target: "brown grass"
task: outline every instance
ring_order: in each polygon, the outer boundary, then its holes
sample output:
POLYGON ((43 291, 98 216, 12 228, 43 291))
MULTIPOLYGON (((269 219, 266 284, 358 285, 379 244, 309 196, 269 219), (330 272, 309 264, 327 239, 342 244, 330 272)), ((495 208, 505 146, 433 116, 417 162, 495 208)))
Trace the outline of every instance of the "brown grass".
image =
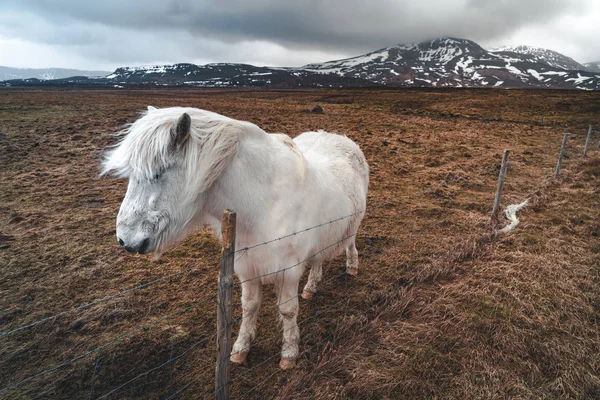
MULTIPOLYGON (((455 90, 330 90, 326 91, 160 90, 10 90, 0 91, 0 268, 0 327, 3 331, 217 257, 220 245, 209 232, 198 232, 155 264, 146 257, 121 254, 114 240, 114 220, 127 182, 97 178, 99 153, 115 141, 111 134, 149 104, 160 107, 177 105, 201 107, 253 122, 271 132, 297 133, 318 128, 344 133, 360 144, 371 166, 370 206, 402 198, 398 205, 376 208, 367 214, 358 237, 361 266, 358 278, 334 277, 345 268, 342 258, 329 263, 318 296, 301 304, 302 355, 296 371, 279 372, 277 355, 280 345, 273 296, 267 296, 259 322, 259 344, 251 352, 247 366, 233 366, 232 396, 237 397, 264 381, 248 398, 557 398, 600 398, 600 239, 600 152, 594 147, 586 160, 580 159, 587 122, 599 124, 600 96, 596 93, 556 91, 455 90), (494 236, 488 223, 503 149, 512 149, 503 204, 532 200, 520 214, 522 223, 510 235, 494 236), (563 131, 573 132, 560 179, 551 179, 563 131), (324 114, 309 113, 315 104, 323 105, 324 114)), ((102 351, 4 394, 8 398, 88 398, 95 368, 94 399, 131 378, 158 365, 205 339, 184 357, 124 387, 110 398, 165 398, 189 383, 180 398, 204 398, 213 389, 215 306, 212 301, 110 345, 102 351)), ((0 340, 0 387, 61 363, 118 336, 215 294, 218 266, 209 264, 170 280, 16 334, 0 340)), ((234 312, 239 317, 238 292, 234 312)))

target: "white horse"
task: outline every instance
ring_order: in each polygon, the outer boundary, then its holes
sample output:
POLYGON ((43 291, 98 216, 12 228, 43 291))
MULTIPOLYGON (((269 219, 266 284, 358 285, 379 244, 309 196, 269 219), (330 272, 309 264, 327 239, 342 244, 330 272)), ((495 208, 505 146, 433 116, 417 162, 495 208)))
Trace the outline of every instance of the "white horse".
POLYGON ((236 363, 243 363, 256 333, 257 317, 262 298, 262 284, 273 283, 278 297, 278 308, 283 327, 283 343, 280 366, 284 369, 294 366, 299 352, 298 306, 298 285, 307 263, 311 269, 302 297, 312 298, 322 277, 322 262, 334 258, 346 250, 348 274, 356 275, 358 266, 358 254, 355 245, 355 237, 366 206, 369 176, 368 165, 362 152, 356 144, 345 136, 320 131, 303 133, 293 140, 282 134, 268 134, 254 124, 198 109, 177 107, 160 109, 148 106, 148 112, 126 129, 120 143, 105 156, 103 172, 129 178, 129 185, 117 217, 117 239, 121 246, 131 253, 154 253, 156 258, 192 230, 209 224, 218 235, 221 231, 221 216, 225 207, 237 211, 236 249, 241 249, 330 221, 351 214, 355 215, 236 255, 235 272, 242 283, 243 320, 230 359, 236 363))

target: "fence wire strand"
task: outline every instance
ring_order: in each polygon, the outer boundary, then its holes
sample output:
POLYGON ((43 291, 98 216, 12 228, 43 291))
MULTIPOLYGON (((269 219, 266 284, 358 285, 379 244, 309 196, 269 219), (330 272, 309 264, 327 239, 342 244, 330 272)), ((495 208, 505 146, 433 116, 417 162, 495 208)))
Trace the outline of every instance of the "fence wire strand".
MULTIPOLYGON (((115 343, 172 317, 178 315, 218 297, 218 293, 196 304, 184 308, 120 336, 106 343, 56 366, 45 370, 13 384, 0 389, 0 393, 16 388, 26 383, 74 363, 115 343)), ((138 290, 144 289, 154 284, 183 274, 199 267, 215 263, 220 258, 216 258, 211 260, 153 280, 111 295, 37 321, 0 334, 0 337, 5 337, 25 329, 32 327, 73 312, 84 310, 93 306, 138 290)), ((415 194, 398 198, 394 201, 390 201, 341 217, 274 239, 238 250, 233 253, 244 252, 253 249, 314 229, 379 208, 397 204, 403 198, 413 197, 415 194)), ((241 284, 268 276, 280 273, 285 274, 286 270, 294 268, 308 261, 325 251, 357 235, 357 233, 345 237, 314 253, 307 258, 289 267, 273 272, 265 274, 240 282, 241 284)), ((228 325, 236 323, 244 319, 243 316, 239 321, 228 321, 228 325)), ((299 294, 285 301, 290 301, 299 297, 299 294)), ((427 193, 431 188, 415 193, 427 193)), ((231 289, 234 285, 230 287, 220 289, 225 290, 231 289)))
POLYGON ((174 399, 177 395, 183 392, 189 387, 191 386, 192 382, 189 382, 168 397, 163 400, 170 400, 174 399))
MULTIPOLYGON (((184 274, 200 267, 213 264, 220 260, 219 257, 165 276, 157 278, 151 281, 126 289, 122 291, 81 305, 55 314, 4 332, 0 332, 0 338, 6 337, 26 329, 31 328, 58 318, 71 313, 82 311, 97 305, 139 290, 145 289, 155 284, 184 274)), ((429 189, 424 191, 401 197, 393 201, 386 202, 372 207, 368 207, 363 210, 344 216, 333 219, 327 222, 323 223, 297 231, 260 243, 245 247, 234 252, 233 254, 244 253, 240 257, 244 255, 247 251, 257 248, 312 230, 358 215, 362 214, 375 209, 397 204, 401 199, 411 197, 428 191, 429 189)), ((256 279, 276 273, 272 273, 254 278, 256 279)), ((313 254, 313 257, 320 253, 313 254)), ((289 268, 297 266, 295 265, 289 268)))
POLYGON ((94 354, 109 346, 135 334, 158 324, 174 316, 182 314, 203 304, 208 301, 216 298, 217 294, 205 298, 201 301, 160 318, 126 333, 118 336, 110 341, 85 352, 73 358, 58 365, 45 370, 33 375, 18 382, 0 389, 0 393, 19 387, 23 384, 34 380, 40 377, 72 364, 92 354, 94 354))
MULTIPOLYGON (((254 386, 236 398, 240 399, 243 398, 262 385, 270 379, 277 374, 281 372, 280 370, 276 370, 275 372, 271 374, 254 386)), ((326 309, 312 316, 301 321, 298 325, 311 319, 333 308, 338 304, 340 304, 351 298, 351 296, 345 296, 341 301, 326 309)), ((377 302, 359 313, 352 316, 359 316, 365 314, 373 308, 381 304, 381 302, 377 302)), ((280 353, 277 353, 250 369, 253 370, 263 365, 267 362, 280 355, 280 353)), ((332 333, 327 336, 327 339, 333 339, 338 330, 337 327, 332 333)), ((362 305, 368 302, 375 296, 368 296, 367 300, 363 300, 362 305)), ((308 350, 311 350, 322 343, 318 342, 316 344, 308 348, 308 350)), ((248 374, 247 371, 244 375, 248 374)))
POLYGON ((100 400, 104 399, 113 394, 116 393, 126 386, 138 379, 142 377, 146 376, 153 372, 182 358, 192 352, 196 347, 205 342, 216 337, 219 332, 212 335, 194 343, 183 352, 177 356, 173 357, 159 365, 139 374, 99 397, 95 400, 100 400))
POLYGON ((0 332, 0 338, 6 337, 23 330, 28 329, 71 313, 85 310, 98 304, 105 303, 111 300, 139 290, 144 289, 155 284, 189 272, 200 267, 212 264, 220 259, 217 258, 185 269, 153 280, 127 289, 109 296, 86 303, 68 310, 63 311, 48 317, 43 318, 34 322, 27 324, 21 326, 5 332, 0 332))

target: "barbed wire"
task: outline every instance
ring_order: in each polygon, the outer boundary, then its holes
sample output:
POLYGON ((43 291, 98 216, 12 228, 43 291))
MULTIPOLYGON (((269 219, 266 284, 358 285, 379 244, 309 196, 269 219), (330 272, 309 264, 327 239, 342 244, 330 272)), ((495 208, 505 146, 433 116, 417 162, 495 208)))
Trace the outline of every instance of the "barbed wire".
MULTIPOLYGON (((253 348, 261 344, 275 339, 281 336, 279 335, 286 332, 296 327, 292 327, 290 328, 284 329, 278 333, 268 338, 252 343, 247 347, 243 349, 243 353, 249 351, 253 348)), ((293 296, 283 302, 278 303, 272 307, 278 309, 282 305, 288 302, 301 297, 301 295, 296 295, 298 296, 293 296)), ((323 285, 336 279, 347 273, 345 272, 334 276, 324 281, 320 282, 320 285, 323 285)), ((343 300, 336 303, 330 307, 331 308, 335 307, 342 302, 348 300, 346 296, 343 300)), ((238 323, 244 319, 256 314, 252 314, 237 320, 233 323, 238 323)), ((234 355, 241 352, 231 352, 231 354, 223 361, 228 360, 234 355)), ((299 327, 306 319, 302 321, 297 323, 299 327)), ((329 308, 328 309, 324 310, 327 311, 329 308)))
POLYGON ((147 288, 155 284, 184 274, 200 267, 212 264, 219 260, 219 258, 211 260, 162 277, 153 280, 127 289, 122 291, 81 305, 58 313, 48 317, 43 318, 34 322, 26 324, 8 331, 2 332, 0 334, 0 338, 6 337, 23 330, 28 329, 71 313, 85 310, 99 304, 107 302, 111 300, 139 290, 147 288))
MULTIPOLYGON (((168 319, 176 315, 183 313, 204 303, 209 300, 214 299, 219 295, 220 289, 217 294, 208 297, 202 301, 193 305, 177 311, 127 333, 123 334, 112 340, 58 365, 47 369, 6 387, 0 389, 0 393, 14 389, 26 383, 52 372, 65 367, 90 355, 97 353, 103 349, 123 339, 168 319)), ((76 307, 19 327, 9 331, 1 333, 1 337, 6 337, 22 330, 36 326, 70 313, 84 310, 93 306, 141 289, 146 288, 154 284, 183 274, 201 266, 216 262, 217 258, 212 260, 177 272, 136 286, 106 297, 76 307)), ((241 284, 250 281, 282 272, 284 275, 286 270, 296 267, 308 261, 324 251, 356 235, 356 233, 344 238, 313 254, 306 259, 282 270, 266 274, 246 280, 241 282, 241 284)), ((361 211, 347 216, 338 218, 322 224, 302 230, 303 232, 333 223, 345 218, 360 214, 366 211, 361 211)), ((254 248, 268 244, 281 239, 279 238, 252 246, 254 248)), ((391 203, 385 203, 377 206, 371 207, 371 209, 389 205, 391 203)), ((227 321, 229 326, 240 321, 227 321)), ((286 302, 293 300, 297 296, 286 300, 286 302)), ((295 235, 295 233, 284 236, 289 237, 295 235)), ((145 375, 141 374, 133 380, 145 375)), ((221 289, 228 290, 229 286, 221 289)), ((162 367, 168 363, 166 363, 158 367, 162 367)), ((150 374, 151 370, 144 374, 150 374)), ((242 250, 250 250, 250 248, 242 250)))
MULTIPOLYGON (((188 311, 201 305, 210 300, 217 298, 221 291, 231 289, 235 285, 233 285, 219 289, 217 294, 210 296, 199 302, 162 317, 152 322, 120 336, 106 343, 69 360, 54 367, 47 369, 4 388, 0 389, 0 393, 16 388, 26 383, 71 364, 92 354, 94 354, 107 347, 123 339, 157 324, 170 318, 188 311)), ((304 260, 291 266, 279 271, 262 275, 242 282, 243 283, 277 273, 282 272, 300 265, 319 254, 351 237, 356 236, 356 233, 338 241, 315 253, 304 260)), ((136 287, 119 293, 124 293, 143 286, 142 284, 136 287)), ((229 326, 240 321, 227 321, 229 326)), ((287 302, 299 297, 295 296, 285 301, 287 302)), ((166 276, 151 282, 167 279, 166 276)), ((108 296, 113 299, 116 295, 108 296)), ((146 371, 146 375, 153 371, 146 371)), ((108 297, 100 300, 105 301, 108 297)), ((181 270, 178 274, 184 273, 181 270)), ((162 367, 168 363, 159 366, 162 367)), ((144 376, 142 373, 139 377, 144 376)), ((280 303, 279 306, 284 303, 280 303)))
MULTIPOLYGON (((82 311, 97 305, 139 290, 145 289, 155 284, 184 274, 200 267, 216 263, 221 258, 219 257, 168 275, 153 280, 124 290, 115 294, 107 296, 55 314, 4 332, 0 332, 0 338, 6 337, 26 329, 31 328, 71 313, 82 311)), ((410 195, 401 197, 394 201, 390 201, 344 216, 301 230, 290 233, 283 236, 250 246, 245 247, 234 252, 234 254, 244 252, 276 242, 292 236, 313 230, 366 212, 375 209, 397 204, 400 199, 410 197, 410 195)))
MULTIPOLYGON (((252 348, 267 342, 274 340, 279 337, 284 333, 290 330, 300 326, 328 311, 335 308, 342 303, 346 303, 352 297, 348 296, 344 296, 341 300, 314 314, 297 323, 296 325, 283 330, 269 337, 259 341, 254 342, 244 349, 244 351, 250 351, 252 348)), ((345 271, 319 282, 319 285, 323 285, 337 279, 342 276, 347 275, 345 271)), ((288 302, 301 297, 300 293, 299 295, 293 296, 282 302, 280 300, 272 307, 277 308, 288 302)), ((249 317, 257 314, 253 313, 232 321, 228 324, 231 325, 236 324, 249 317)), ((239 352, 231 352, 226 358, 221 361, 221 364, 230 361, 231 356, 239 352)), ((280 353, 278 353, 274 356, 270 357, 251 369, 257 368, 272 359, 280 353)), ((171 397, 187 389, 191 383, 190 381, 185 387, 180 389, 175 393, 171 395, 171 397)), ((283 271, 292 268, 300 264, 298 263, 292 266, 280 271, 283 271)), ((345 237, 332 245, 334 245, 347 239, 345 237)), ((313 255, 304 260, 308 260, 315 256, 313 255)), ((217 391, 221 389, 224 385, 214 390, 217 391)), ((282 351, 290 347, 283 347, 282 351)), ((211 393, 207 398, 214 396, 211 393)), ((370 295, 367 299, 371 299, 370 295)), ((327 248, 320 250, 323 251, 327 248)), ((223 330, 228 328, 227 326, 223 330)))
MULTIPOLYGON (((100 400, 105 398, 112 394, 117 392, 124 387, 138 379, 147 375, 169 364, 182 358, 191 352, 195 348, 202 343, 210 339, 215 337, 230 326, 238 323, 246 317, 240 319, 231 321, 228 326, 218 331, 214 334, 195 343, 182 353, 175 357, 170 357, 167 361, 140 374, 122 384, 100 397, 96 398, 96 400, 100 400)), ((168 399, 184 391, 192 383, 190 382, 175 393, 171 395, 168 399)), ((279 333, 267 339, 254 344, 257 345, 273 339, 279 337, 279 333)), ((328 282, 344 274, 340 274, 321 282, 323 284, 328 282)), ((341 303, 341 301, 336 303, 332 306, 320 312, 319 315, 341 303)), ((295 296, 282 303, 278 303, 275 307, 276 307, 301 296, 295 296)), ((233 288, 233 285, 225 288, 224 291, 233 288)), ((232 353, 223 361, 229 361, 229 359, 233 353, 232 353)), ((299 325, 303 324, 306 319, 297 324, 299 325)), ((171 314, 164 319, 172 316, 171 314)))
MULTIPOLYGON (((344 296, 342 299, 331 305, 321 310, 297 323, 297 326, 301 326, 323 314, 335 308, 341 304, 352 298, 352 296, 344 296)), ((278 356, 284 351, 295 344, 291 344, 283 347, 280 351, 264 360, 247 371, 255 370, 278 356)), ((250 350, 251 348, 273 340, 281 336, 281 333, 285 332, 296 327, 290 327, 292 328, 285 329, 275 335, 257 342, 252 343, 246 350, 250 350)), ((357 314, 353 314, 353 316, 359 316, 367 312, 382 303, 381 302, 377 302, 361 312, 357 314)), ((280 372, 278 369, 275 373, 269 376, 250 390, 246 392, 246 394, 251 392, 274 375, 280 372)), ((360 305, 370 302, 375 296, 369 295, 366 300, 363 300, 360 305)), ((232 383, 231 381, 226 383, 215 389, 215 392, 232 383)), ((337 329, 328 336, 331 338, 337 333, 337 329)), ((308 350, 311 350, 321 343, 318 343, 308 348, 308 350)), ((215 394, 212 394, 204 398, 207 399, 211 397, 215 394)), ((249 372, 245 372, 242 376, 247 374, 249 372)), ((222 361, 229 361, 229 358, 222 361)), ((240 397, 239 398, 245 396, 245 394, 240 397)))
MULTIPOLYGON (((174 357, 171 357, 166 361, 159 365, 139 374, 99 397, 95 400, 101 400, 106 398, 112 394, 116 393, 126 386, 138 379, 145 376, 170 364, 184 357, 193 351, 197 347, 210 339, 214 339, 220 332, 219 330, 212 335, 196 342, 190 346, 180 354, 174 357)), ((208 368, 204 370, 205 372, 208 368)))
POLYGON ((249 282, 269 276, 278 274, 286 271, 296 267, 302 264, 307 262, 321 253, 343 242, 348 239, 353 237, 357 235, 357 233, 348 236, 324 248, 313 254, 307 258, 291 266, 275 271, 264 274, 250 278, 240 282, 240 285, 249 282))
MULTIPOLYGON (((175 357, 171 357, 167 361, 140 374, 120 385, 102 396, 97 398, 96 400, 100 400, 105 398, 112 394, 117 392, 124 387, 138 379, 147 375, 183 357, 189 353, 200 344, 211 338, 214 338, 224 330, 232 326, 253 315, 254 313, 236 320, 228 321, 228 325, 224 328, 218 331, 213 335, 198 342, 193 345, 181 354, 175 357)), ((298 323, 298 326, 333 308, 339 304, 347 300, 347 297, 317 314, 298 323)), ((269 338, 255 343, 248 348, 248 350, 252 347, 274 339, 280 336, 279 333, 269 338)), ((279 302, 274 306, 277 308, 290 301, 301 297, 298 295, 290 298, 283 302, 279 302)), ((319 283, 324 284, 337 278, 345 274, 345 272, 334 276, 319 283)), ((229 286, 225 287, 221 290, 228 290, 233 288, 233 284, 229 286)), ((230 353, 227 358, 223 360, 228 362, 231 356, 236 353, 230 353)), ((167 316, 160 319, 164 320, 173 316, 173 314, 167 316)), ((178 393, 184 391, 189 384, 186 387, 179 389, 178 393)), ((282 332, 284 332, 292 328, 288 328, 282 332)))
MULTIPOLYGON (((276 370, 273 374, 271 374, 254 386, 248 390, 238 397, 239 400, 244 397, 259 387, 275 375, 281 372, 280 370, 276 370)), ((280 353, 277 353, 250 369, 253 370, 263 365, 267 362, 280 355, 280 353)), ((353 316, 359 316, 369 311, 373 308, 381 304, 381 302, 377 302, 358 314, 354 314, 353 316)), ((366 300, 363 300, 362 304, 369 302, 375 296, 369 295, 366 300)), ((347 299, 351 298, 351 296, 347 296, 343 299, 337 303, 333 306, 329 308, 330 309, 339 304, 347 299)), ((327 337, 332 340, 338 330, 336 329, 327 337)), ((322 343, 317 342, 315 345, 311 346, 308 350, 312 350, 313 348, 317 346, 322 343)), ((304 322, 314 317, 310 317, 300 322, 304 322)), ((328 309, 321 311, 320 315, 321 314, 328 310, 328 309)), ((286 349, 285 347, 282 351, 286 349)))
MULTIPOLYGON (((123 339, 179 314, 183 313, 204 303, 209 300, 217 298, 221 290, 226 290, 234 287, 233 283, 230 287, 224 287, 218 290, 217 294, 208 297, 199 303, 189 306, 170 314, 134 330, 126 333, 106 343, 54 367, 47 369, 36 374, 4 388, 0 389, 0 393, 13 389, 42 376, 71 364, 89 355, 94 354, 111 345, 123 339)), ((58 317, 77 311, 84 310, 97 304, 103 303, 118 297, 134 291, 146 288, 154 284, 183 274, 199 267, 208 265, 217 261, 219 259, 215 258, 207 262, 194 266, 185 269, 136 286, 106 297, 54 315, 14 329, 10 331, 1 333, 5 337, 17 332, 43 323, 58 317)), ((324 226, 365 212, 371 210, 397 204, 401 199, 401 197, 394 201, 389 201, 343 217, 340 217, 318 225, 274 239, 245 248, 238 251, 245 251, 272 243, 281 239, 324 226)), ((311 260, 319 254, 357 235, 357 232, 339 240, 314 253, 305 259, 286 268, 251 278, 240 282, 241 284, 268 276, 283 273, 288 270, 296 267, 311 260)), ((301 296, 297 295, 277 304, 277 307, 301 296)), ((239 322, 249 316, 233 321, 228 321, 228 326, 239 322)), ((421 191, 420 193, 425 193, 432 188, 421 191)), ((333 279, 343 275, 339 274, 332 278, 333 279)), ((402 198, 412 197, 410 196, 404 196, 402 198)))
MULTIPOLYGON (((299 322, 295 326, 285 329, 270 337, 250 344, 248 347, 244 348, 244 352, 249 352, 252 348, 267 342, 274 340, 279 337, 284 333, 290 330, 300 326, 326 312, 337 307, 339 304, 346 303, 353 297, 347 295, 339 301, 303 320, 299 322)), ((345 272, 336 275, 324 281, 319 282, 319 286, 343 276, 347 276, 347 273, 345 272)), ((280 354, 279 352, 253 367, 250 369, 256 369, 280 354)), ((286 301, 277 303, 274 307, 279 307, 279 306, 297 298, 301 297, 301 295, 293 296, 286 301)), ((229 362, 230 357, 240 352, 232 352, 229 356, 222 360, 221 363, 229 362)), ((361 304, 367 303, 372 297, 370 294, 365 301, 364 299, 361 304)), ((229 382, 214 390, 217 392, 231 382, 229 382)), ((292 345, 285 347, 280 351, 284 351, 292 345)), ((241 319, 247 318, 245 317, 241 319)), ((347 290, 347 283, 346 288, 347 290)))
POLYGON ((188 387, 191 386, 192 382, 189 382, 168 397, 163 400, 172 400, 176 396, 186 390, 187 390, 188 387))
POLYGON ((174 316, 182 314, 203 304, 210 300, 215 299, 218 294, 214 294, 198 302, 169 314, 151 322, 126 333, 120 335, 110 341, 85 352, 75 357, 56 366, 47 369, 33 375, 20 381, 0 389, 0 393, 17 388, 23 384, 34 380, 40 377, 74 363, 92 354, 94 354, 109 346, 135 334, 158 324, 174 316))

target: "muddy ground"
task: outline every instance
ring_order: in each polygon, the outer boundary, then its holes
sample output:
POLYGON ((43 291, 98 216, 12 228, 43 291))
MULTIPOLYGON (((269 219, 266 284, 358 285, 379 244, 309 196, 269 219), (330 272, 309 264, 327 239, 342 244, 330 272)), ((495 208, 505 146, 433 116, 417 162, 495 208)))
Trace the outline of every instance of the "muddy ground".
MULTIPOLYGON (((304 131, 319 129, 346 134, 361 146, 371 167, 369 207, 357 239, 361 265, 358 277, 345 277, 343 257, 328 263, 318 296, 300 304, 301 356, 295 371, 279 371, 280 335, 272 295, 266 296, 259 321, 259 333, 246 365, 232 367, 232 398, 499 398, 600 398, 600 165, 599 132, 594 136, 589 157, 580 158, 589 122, 600 127, 600 93, 565 91, 393 89, 284 91, 172 89, 118 90, 42 90, 13 88, 0 90, 0 324, 2 333, 171 274, 182 273, 94 305, 76 310, 0 338, 0 389, 49 369, 61 367, 1 393, 0 398, 22 399, 125 398, 163 399, 172 398, 198 399, 210 396, 214 386, 216 292, 220 243, 207 231, 198 232, 153 264, 148 256, 127 255, 118 248, 114 234, 116 214, 126 188, 126 181, 98 176, 101 152, 117 140, 112 134, 137 118, 147 105, 200 107, 254 123, 269 132, 284 132, 293 137, 304 131), (512 233, 494 236, 489 221, 503 149, 512 149, 502 205, 531 200, 520 214, 521 224, 512 233), (560 178, 552 178, 563 132, 572 132, 560 178), (309 112, 316 104, 323 106, 323 115, 309 112)), ((240 318, 239 292, 236 287, 234 315, 240 318)))

